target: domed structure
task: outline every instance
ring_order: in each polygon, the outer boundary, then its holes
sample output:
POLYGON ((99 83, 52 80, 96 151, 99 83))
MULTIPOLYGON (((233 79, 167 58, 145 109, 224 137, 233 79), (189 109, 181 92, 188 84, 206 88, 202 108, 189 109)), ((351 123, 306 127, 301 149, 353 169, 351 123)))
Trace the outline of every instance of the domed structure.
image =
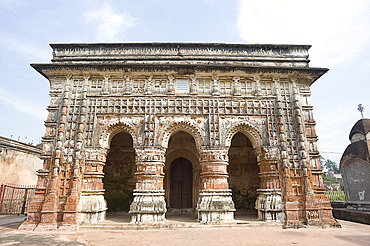
POLYGON ((358 121, 357 121, 355 125, 353 127, 350 133, 349 138, 351 142, 351 143, 355 142, 359 140, 364 140, 366 139, 366 135, 370 132, 370 119, 362 119, 358 121))
POLYGON ((340 169, 343 179, 348 208, 359 209, 370 209, 370 181, 369 177, 370 171, 370 156, 369 152, 370 134, 370 119, 360 119, 353 127, 349 135, 351 143, 346 149, 340 161, 340 169))

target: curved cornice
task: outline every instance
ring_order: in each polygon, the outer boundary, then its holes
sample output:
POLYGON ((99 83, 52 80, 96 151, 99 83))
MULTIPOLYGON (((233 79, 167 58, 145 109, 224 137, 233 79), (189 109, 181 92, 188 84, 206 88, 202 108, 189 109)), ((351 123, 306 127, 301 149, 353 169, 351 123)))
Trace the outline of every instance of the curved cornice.
POLYGON ((309 79, 309 86, 329 70, 326 68, 290 67, 270 67, 250 66, 240 65, 218 64, 205 64, 201 65, 185 64, 109 64, 87 63, 85 64, 31 64, 32 67, 49 80, 53 76, 65 76, 65 74, 73 74, 75 73, 80 74, 85 72, 90 73, 108 72, 113 73, 143 72, 168 71, 174 71, 180 74, 194 74, 197 72, 212 72, 216 71, 233 73, 231 72, 243 72, 247 74, 254 73, 262 73, 266 75, 285 74, 291 76, 303 76, 309 79))

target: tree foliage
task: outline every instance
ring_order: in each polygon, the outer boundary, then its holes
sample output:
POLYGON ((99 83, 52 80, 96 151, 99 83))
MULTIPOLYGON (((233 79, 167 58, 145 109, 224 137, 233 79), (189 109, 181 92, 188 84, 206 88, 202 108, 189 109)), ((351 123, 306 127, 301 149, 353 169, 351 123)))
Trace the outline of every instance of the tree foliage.
POLYGON ((336 177, 331 177, 325 174, 323 174, 322 178, 323 176, 323 181, 326 182, 324 181, 329 182, 331 183, 329 184, 335 183, 339 182, 338 181, 336 177))
POLYGON ((336 174, 339 174, 340 172, 339 168, 337 163, 329 159, 326 159, 320 156, 319 160, 320 162, 321 167, 323 170, 332 171, 336 174))

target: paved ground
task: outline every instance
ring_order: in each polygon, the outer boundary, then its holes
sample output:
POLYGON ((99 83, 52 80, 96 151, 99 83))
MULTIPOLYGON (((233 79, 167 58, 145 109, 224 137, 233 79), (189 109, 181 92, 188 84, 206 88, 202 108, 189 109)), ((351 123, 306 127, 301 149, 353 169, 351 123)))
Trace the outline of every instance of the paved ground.
POLYGON ((293 229, 284 230, 279 226, 256 226, 222 227, 205 227, 183 228, 171 230, 166 229, 132 230, 99 230, 87 229, 71 232, 60 231, 42 232, 36 231, 32 232, 26 231, 21 231, 16 229, 25 218, 21 216, 0 216, 0 245, 105 245, 103 246, 133 245, 137 246, 142 245, 267 245, 307 245, 311 246, 322 245, 348 246, 353 245, 370 245, 370 225, 368 225, 339 220, 342 225, 343 229, 325 229, 315 228, 293 229))

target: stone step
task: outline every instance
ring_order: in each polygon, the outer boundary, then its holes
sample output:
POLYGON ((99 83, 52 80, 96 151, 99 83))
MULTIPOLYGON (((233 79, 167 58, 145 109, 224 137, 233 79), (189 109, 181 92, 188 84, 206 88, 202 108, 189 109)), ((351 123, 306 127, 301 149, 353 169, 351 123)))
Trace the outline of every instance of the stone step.
POLYGON ((173 230, 182 229, 197 228, 201 229, 201 228, 205 229, 210 228, 221 228, 244 227, 280 227, 283 225, 279 222, 275 222, 253 221, 236 221, 228 223, 203 224, 195 222, 191 223, 185 223, 173 221, 165 221, 167 222, 152 224, 145 224, 123 223, 106 223, 84 224, 80 226, 80 230, 154 230, 173 230))

